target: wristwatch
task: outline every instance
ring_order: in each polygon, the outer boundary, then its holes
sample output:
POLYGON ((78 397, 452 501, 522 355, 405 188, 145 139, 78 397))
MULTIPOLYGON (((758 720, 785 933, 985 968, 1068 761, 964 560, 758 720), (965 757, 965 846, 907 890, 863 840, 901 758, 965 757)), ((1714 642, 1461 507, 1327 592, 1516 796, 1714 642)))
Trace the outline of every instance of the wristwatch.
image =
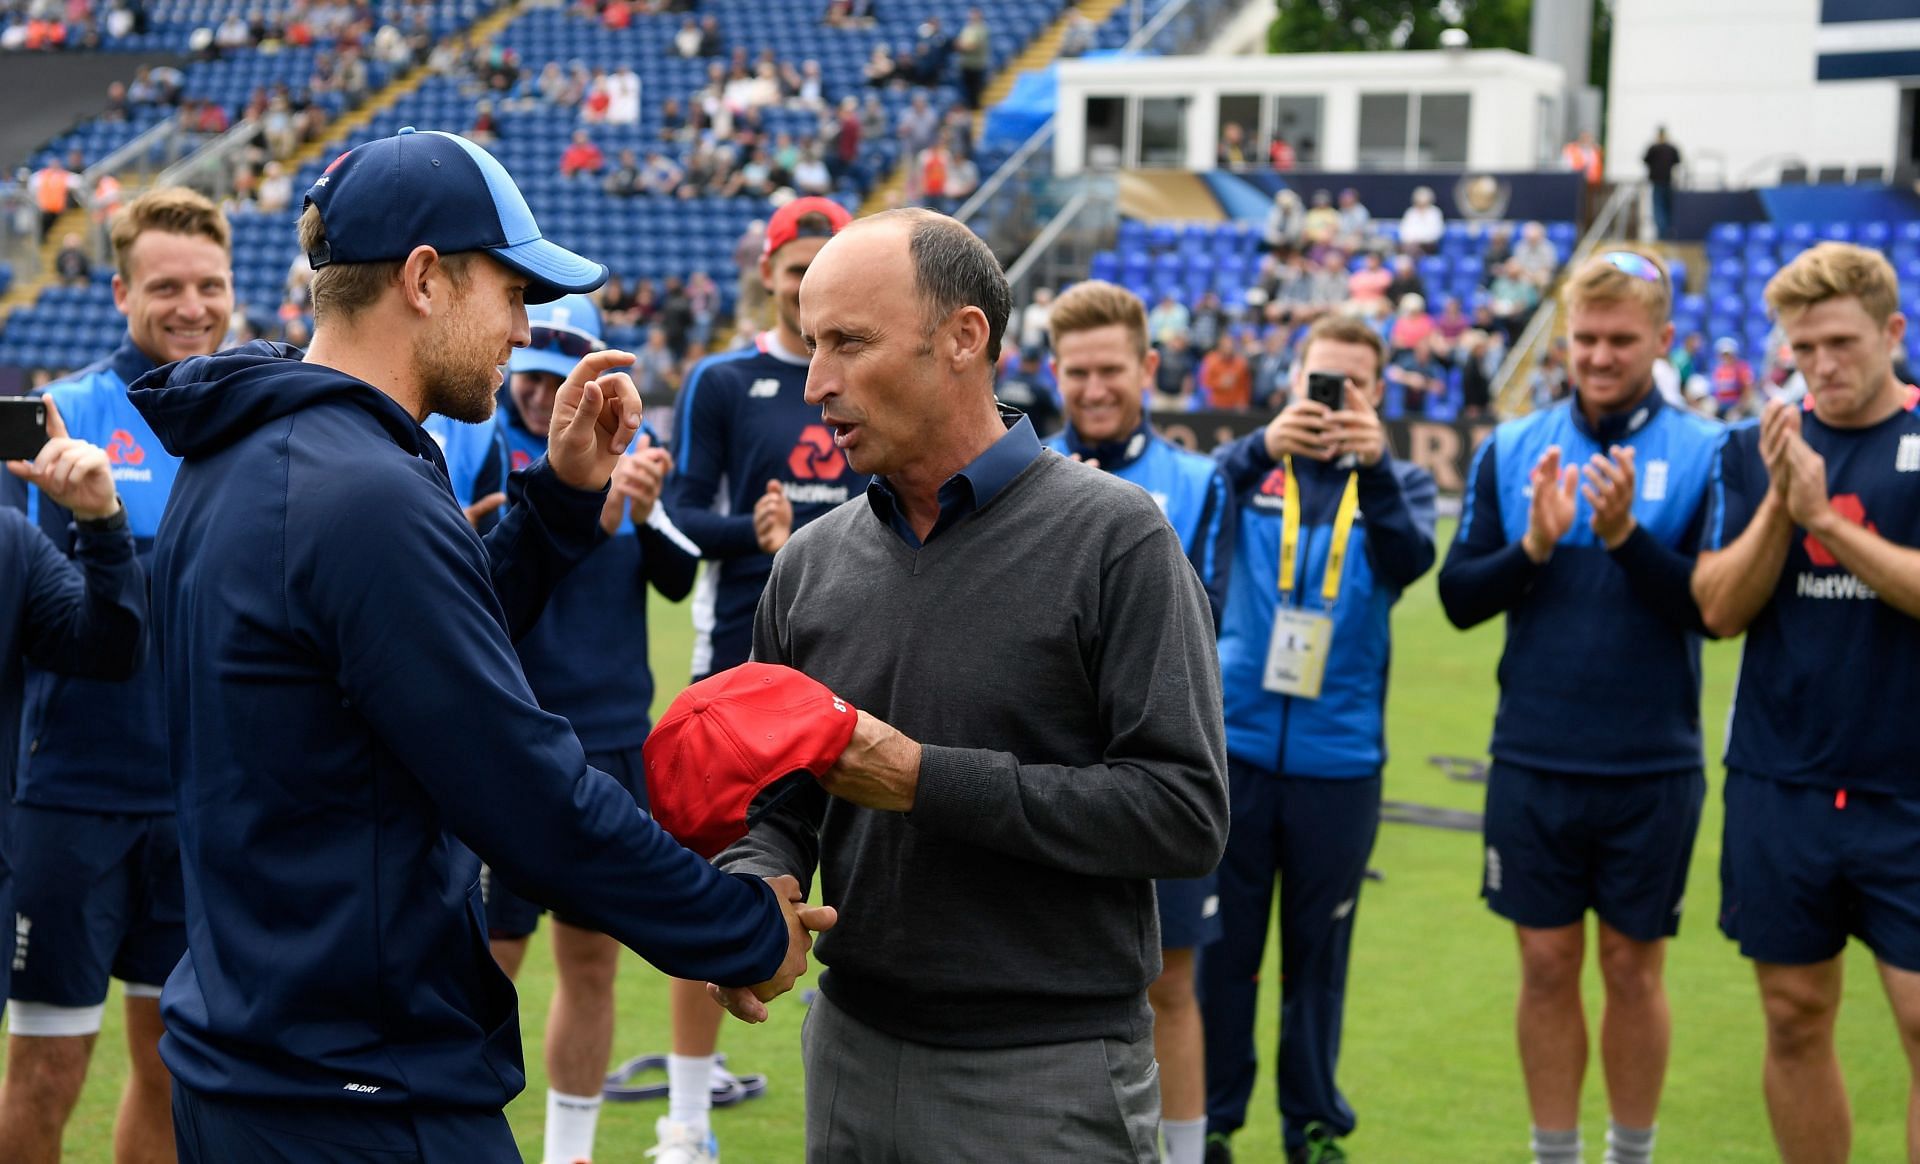
POLYGON ((89 519, 75 518, 75 525, 80 533, 99 534, 120 532, 128 528, 129 520, 124 503, 116 500, 116 510, 105 518, 89 519))

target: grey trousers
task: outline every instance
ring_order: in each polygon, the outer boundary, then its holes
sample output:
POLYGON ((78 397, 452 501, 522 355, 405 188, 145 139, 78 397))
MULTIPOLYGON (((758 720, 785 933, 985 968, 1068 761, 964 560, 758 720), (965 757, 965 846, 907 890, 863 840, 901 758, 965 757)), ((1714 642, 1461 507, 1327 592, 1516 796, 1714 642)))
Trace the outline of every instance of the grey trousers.
POLYGON ((1073 1162, 1077 1164, 1158 1164, 1159 1086, 1151 1036, 1132 1042, 1110 1039, 998 1049, 961 1049, 929 1046, 897 1039, 853 1019, 822 995, 815 997, 804 1026, 807 1164, 1001 1164, 1073 1162))

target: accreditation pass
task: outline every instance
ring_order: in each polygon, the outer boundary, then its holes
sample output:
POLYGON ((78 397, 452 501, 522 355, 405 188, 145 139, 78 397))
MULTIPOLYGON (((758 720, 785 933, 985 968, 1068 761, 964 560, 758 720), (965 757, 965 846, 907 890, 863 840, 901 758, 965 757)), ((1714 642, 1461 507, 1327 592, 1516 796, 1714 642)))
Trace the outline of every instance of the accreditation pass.
POLYGON ((1277 609, 1262 684, 1265 690, 1277 694, 1315 700, 1320 696, 1333 630, 1333 619, 1327 613, 1282 606, 1277 609))

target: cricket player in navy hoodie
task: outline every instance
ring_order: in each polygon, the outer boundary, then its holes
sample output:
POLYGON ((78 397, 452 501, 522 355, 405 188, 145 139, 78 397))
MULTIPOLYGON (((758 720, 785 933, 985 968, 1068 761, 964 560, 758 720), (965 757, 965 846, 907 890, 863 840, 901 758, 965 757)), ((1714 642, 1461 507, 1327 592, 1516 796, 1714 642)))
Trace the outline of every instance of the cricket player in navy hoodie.
POLYGON ((1770 403, 1760 421, 1731 429, 1711 484, 1706 540, 1692 582, 1705 623, 1722 636, 1747 632, 1727 746, 1720 926, 1754 964, 1766 1023, 1765 1094, 1779 1155, 1788 1162, 1846 1160, 1854 1132, 1834 1036, 1844 981, 1842 953, 1853 936, 1871 949, 1910 1068, 1904 1154, 1886 1139, 1861 1148, 1855 1159, 1920 1159, 1920 1021, 1920 757, 1916 756, 1910 711, 1920 699, 1920 410, 1893 368, 1908 334, 1894 269, 1881 253, 1828 242, 1803 253, 1769 281, 1765 297, 1807 379, 1810 408, 1770 403))
MULTIPOLYGON (((1208 595, 1216 631, 1225 601, 1235 519, 1227 478, 1210 458, 1183 449, 1158 434, 1145 414, 1145 400, 1158 366, 1158 354, 1148 345, 1146 308, 1130 291, 1101 280, 1077 283, 1054 302, 1049 317, 1054 364, 1067 415, 1067 427, 1044 442, 1047 447, 1078 458, 1145 489, 1172 525, 1208 595)), ((1195 987, 1196 953, 1221 933, 1215 873, 1198 878, 1156 880, 1155 887, 1161 929, 1162 970, 1147 992, 1154 1015, 1155 1058, 1159 1064, 1167 1164, 1201 1164, 1206 1130, 1203 1027, 1195 987)))
POLYGON ((599 542, 608 480, 640 422, 639 399, 616 351, 588 355, 557 393, 548 457, 510 478, 507 513, 484 544, 457 506, 437 444, 419 425, 433 411, 474 423, 489 416, 508 352, 530 339, 524 305, 599 286, 607 270, 546 241, 503 167, 459 136, 407 131, 343 154, 309 190, 299 238, 314 268, 315 339, 304 363, 293 350, 264 344, 155 371, 130 394, 164 444, 184 460, 154 554, 155 630, 168 679, 168 724, 186 890, 188 949, 162 996, 178 1144, 184 1161, 394 1159, 467 1163, 518 1157, 502 1108, 525 1084, 513 988, 489 954, 479 883, 480 860, 533 897, 606 931, 674 975, 757 987, 728 994, 735 1013, 756 1020, 803 968, 810 929, 832 924, 831 910, 802 911, 797 884, 723 875, 665 835, 616 781, 589 766, 567 721, 539 708, 514 655, 513 639, 533 628, 554 585, 599 542))
MULTIPOLYGON (((51 1164, 59 1159, 63 1130, 80 1096, 113 978, 122 980, 129 1069, 114 1127, 121 1162, 168 1159, 170 1082, 160 1058, 160 986, 186 947, 181 876, 168 771, 162 674, 155 656, 124 681, 111 683, 29 667, 9 825, 17 899, 6 921, 23 938, 15 951, 6 1071, 0 1081, 0 1161, 51 1164)), ((128 400, 128 386, 157 365, 215 351, 226 331, 233 303, 229 226, 217 207, 192 190, 161 187, 132 200, 112 221, 115 305, 127 316, 127 336, 111 355, 46 389, 72 436, 105 449, 137 550, 145 561, 167 505, 177 464, 128 400)), ((73 515, 36 488, 27 491, 26 508, 55 546, 78 556, 73 515)))

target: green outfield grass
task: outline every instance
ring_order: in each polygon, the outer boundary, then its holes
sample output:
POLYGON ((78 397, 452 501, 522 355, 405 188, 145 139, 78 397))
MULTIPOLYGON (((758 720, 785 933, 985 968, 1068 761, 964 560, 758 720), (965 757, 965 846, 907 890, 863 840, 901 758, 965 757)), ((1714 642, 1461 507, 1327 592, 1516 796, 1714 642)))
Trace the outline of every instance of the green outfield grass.
MULTIPOLYGON (((1473 834, 1386 823, 1372 860, 1386 880, 1366 885, 1359 914, 1340 1079, 1361 1120, 1349 1146, 1355 1160, 1377 1164, 1524 1164, 1528 1121, 1510 1021, 1517 973, 1512 931, 1478 902, 1481 843, 1473 834)), ((1738 645, 1716 644, 1707 650, 1705 707, 1712 788, 1692 868, 1684 928, 1671 948, 1667 978, 1674 1017, 1673 1055, 1662 1110, 1659 1156, 1669 1161, 1757 1164, 1775 1159, 1760 1090, 1762 1027, 1750 970, 1716 928, 1721 815, 1717 764, 1738 656, 1738 645)), ((1427 761, 1433 755, 1484 756, 1495 699, 1494 670, 1503 635, 1497 622, 1461 635, 1444 622, 1430 574, 1397 607, 1386 797, 1477 811, 1482 788, 1449 780, 1427 761)), ((797 1039, 804 1007, 794 995, 775 1004, 770 1022, 752 1029, 730 1021, 721 1040, 735 1068, 771 1076, 767 1096, 715 1115, 724 1158, 734 1164, 779 1164, 802 1159, 802 1078, 797 1039)), ((1907 1072, 1868 953, 1854 946, 1839 1037, 1856 1116, 1856 1160, 1902 1159, 1907 1072)), ((528 1161, 539 1160, 545 1081, 540 1052, 553 976, 544 926, 520 982, 529 1087, 508 1112, 528 1161)), ((112 1113, 125 1068, 116 1002, 68 1141, 73 1161, 108 1161, 112 1113)), ((616 1058, 668 1048, 664 979, 635 958, 621 971, 616 1058)), ((605 1108, 598 1156, 602 1163, 637 1160, 652 1143, 652 1121, 666 1109, 663 1101, 605 1108)), ((687 680, 690 636, 687 610, 656 601, 653 645, 663 702, 687 680)), ((1269 1060, 1236 1150, 1242 1161, 1277 1161, 1279 1136, 1269 1060)), ((1590 1161, 1599 1159, 1606 1115, 1597 1059, 1598 981, 1590 970, 1587 991, 1596 1049, 1582 1117, 1590 1161)), ((1259 1043, 1267 1057, 1274 1046, 1278 974, 1270 949, 1259 1043)))

